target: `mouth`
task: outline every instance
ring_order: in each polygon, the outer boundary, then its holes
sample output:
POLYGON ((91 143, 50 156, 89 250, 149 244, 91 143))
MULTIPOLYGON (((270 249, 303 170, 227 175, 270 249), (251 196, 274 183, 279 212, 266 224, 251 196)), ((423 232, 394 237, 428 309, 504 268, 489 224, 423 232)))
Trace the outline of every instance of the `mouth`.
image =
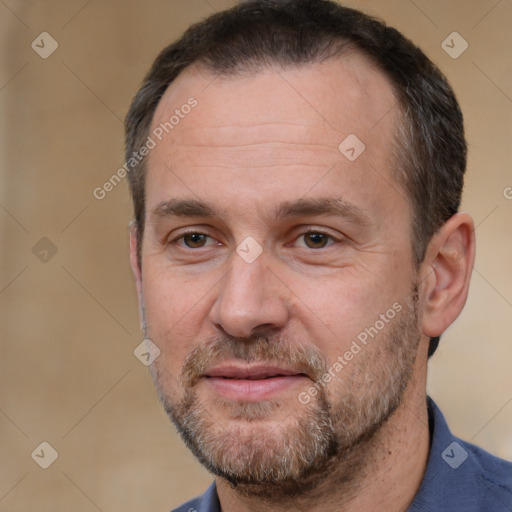
POLYGON ((268 400, 289 389, 305 382, 309 378, 305 373, 292 369, 273 366, 252 365, 254 366, 222 365, 208 370, 203 376, 206 382, 214 392, 221 395, 225 398, 236 401, 253 402, 268 400))
POLYGON ((210 378, 240 379, 255 380, 260 380, 270 378, 290 376, 297 375, 306 376, 303 372, 299 372, 295 370, 271 366, 242 366, 226 365, 213 368, 205 373, 205 377, 210 378))

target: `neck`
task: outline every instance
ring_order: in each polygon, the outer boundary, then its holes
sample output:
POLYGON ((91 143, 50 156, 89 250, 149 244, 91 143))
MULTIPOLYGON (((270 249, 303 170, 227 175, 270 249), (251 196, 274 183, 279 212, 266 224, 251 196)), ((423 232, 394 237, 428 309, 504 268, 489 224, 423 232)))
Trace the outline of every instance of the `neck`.
MULTIPOLYGON (((425 472, 429 450, 429 435, 428 416, 426 404, 426 354, 418 353, 412 378, 405 392, 401 405, 382 427, 367 441, 349 456, 350 460, 334 461, 319 485, 303 496, 291 496, 284 501, 265 503, 265 511, 274 512, 293 509, 328 512, 347 512, 363 510, 374 510, 395 512, 406 511, 418 490, 425 472), (356 473, 347 478, 346 467, 355 468, 356 473), (360 458, 364 452, 364 461, 360 458)), ((261 510, 262 498, 253 496, 241 489, 231 487, 229 483, 221 478, 217 478, 217 489, 223 512, 255 512, 261 510)))

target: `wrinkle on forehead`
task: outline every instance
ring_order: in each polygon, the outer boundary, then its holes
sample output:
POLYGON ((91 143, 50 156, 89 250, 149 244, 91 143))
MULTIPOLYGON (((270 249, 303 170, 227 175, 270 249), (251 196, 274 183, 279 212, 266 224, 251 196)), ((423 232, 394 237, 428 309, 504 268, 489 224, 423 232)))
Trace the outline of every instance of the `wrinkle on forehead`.
POLYGON ((393 182, 391 168, 396 118, 399 112, 392 87, 385 75, 366 59, 353 52, 340 58, 286 69, 270 68, 251 74, 218 77, 198 67, 190 67, 168 88, 155 114, 153 127, 166 120, 192 96, 197 100, 197 106, 174 127, 149 154, 147 182, 148 201, 164 200, 162 192, 171 181, 180 182, 200 196, 204 194, 230 203, 244 201, 247 213, 249 197, 265 202, 277 194, 293 200, 293 193, 302 194, 327 183, 381 213, 397 209, 397 184, 393 182), (350 134, 354 134, 365 143, 366 150, 355 162, 349 162, 339 149, 339 144, 350 134), (176 179, 164 176, 171 172, 176 179))

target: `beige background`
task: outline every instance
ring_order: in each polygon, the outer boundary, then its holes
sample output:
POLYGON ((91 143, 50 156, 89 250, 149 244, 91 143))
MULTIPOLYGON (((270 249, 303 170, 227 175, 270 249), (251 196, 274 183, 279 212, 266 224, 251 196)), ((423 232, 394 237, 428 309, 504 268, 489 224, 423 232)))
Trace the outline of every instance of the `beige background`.
MULTIPOLYGON (((91 195, 122 165, 122 120, 134 92, 156 54, 191 23, 234 2, 230 0, 51 0, 41 1, 1 0, 0 5, 1 62, 0 87, 1 172, 0 209, 1 240, 0 309, 2 316, 0 374, 0 511, 165 511, 205 489, 211 479, 182 445, 156 399, 148 371, 132 354, 141 340, 135 295, 127 256, 127 224, 131 215, 126 183, 120 184, 101 201, 91 195), (49 442, 60 455, 50 468, 41 470, 30 455, 42 441, 49 442), (43 30, 58 40, 59 48, 47 59, 42 59, 30 45, 43 30), (31 250, 43 236, 51 240, 58 252, 42 262, 31 250)), ((430 368, 429 389, 457 434, 503 457, 512 459, 512 343, 512 199, 511 155, 512 97, 511 49, 512 3, 508 0, 353 0, 349 4, 385 19, 419 44, 449 77, 458 95, 467 121, 470 161, 463 207, 476 218, 478 251, 469 301, 459 321, 447 332, 430 368), (441 48, 441 42, 455 30, 470 44, 467 51, 454 60, 441 48)))

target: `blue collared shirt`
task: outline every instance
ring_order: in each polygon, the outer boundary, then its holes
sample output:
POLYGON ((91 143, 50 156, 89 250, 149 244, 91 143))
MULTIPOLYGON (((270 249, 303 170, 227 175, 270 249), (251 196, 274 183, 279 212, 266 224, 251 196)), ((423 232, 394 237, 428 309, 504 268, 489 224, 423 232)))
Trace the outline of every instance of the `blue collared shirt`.
MULTIPOLYGON (((476 446, 463 441, 452 434, 442 413, 431 399, 427 398, 431 439, 431 447, 426 471, 420 488, 407 512, 512 512, 512 463, 496 457, 476 446)), ((214 482, 204 494, 176 508, 171 512, 222 512, 214 482)))

